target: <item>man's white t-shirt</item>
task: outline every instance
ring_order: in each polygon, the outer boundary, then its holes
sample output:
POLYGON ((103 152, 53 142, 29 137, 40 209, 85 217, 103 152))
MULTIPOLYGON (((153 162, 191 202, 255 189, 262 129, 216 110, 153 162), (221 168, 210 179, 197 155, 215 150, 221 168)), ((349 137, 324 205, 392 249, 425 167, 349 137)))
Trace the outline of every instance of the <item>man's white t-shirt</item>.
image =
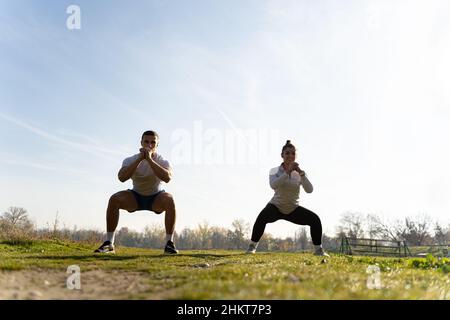
MULTIPOLYGON (((131 178, 133 182, 133 190, 142 195, 147 196, 152 195, 162 190, 162 183, 163 181, 156 176, 147 160, 142 160, 137 167, 131 178)), ((157 153, 154 161, 161 166, 166 169, 171 169, 169 162, 157 153)), ((128 166, 135 161, 141 156, 140 153, 125 159, 122 164, 122 167, 128 166)))

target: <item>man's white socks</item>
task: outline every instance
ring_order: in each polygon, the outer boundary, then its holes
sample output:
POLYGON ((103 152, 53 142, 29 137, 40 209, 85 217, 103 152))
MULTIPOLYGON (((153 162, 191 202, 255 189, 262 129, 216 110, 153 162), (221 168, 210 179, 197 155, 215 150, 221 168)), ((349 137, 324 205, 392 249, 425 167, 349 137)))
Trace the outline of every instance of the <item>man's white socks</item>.
POLYGON ((108 241, 112 244, 110 245, 114 245, 115 236, 115 232, 107 232, 106 237, 106 241, 108 241))

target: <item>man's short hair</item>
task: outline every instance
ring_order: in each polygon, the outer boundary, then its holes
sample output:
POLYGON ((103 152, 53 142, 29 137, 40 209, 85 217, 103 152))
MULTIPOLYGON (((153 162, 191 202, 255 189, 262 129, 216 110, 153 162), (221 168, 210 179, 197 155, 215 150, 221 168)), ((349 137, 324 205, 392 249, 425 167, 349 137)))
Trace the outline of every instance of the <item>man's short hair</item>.
POLYGON ((146 131, 142 134, 141 141, 145 135, 152 135, 158 138, 159 140, 159 136, 155 131, 150 130, 146 131))

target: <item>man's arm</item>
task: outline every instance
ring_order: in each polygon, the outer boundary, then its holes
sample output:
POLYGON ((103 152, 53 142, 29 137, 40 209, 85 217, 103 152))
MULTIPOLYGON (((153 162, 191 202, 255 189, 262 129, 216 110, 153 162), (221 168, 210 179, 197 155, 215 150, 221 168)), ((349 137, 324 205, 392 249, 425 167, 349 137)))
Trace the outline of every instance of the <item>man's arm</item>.
POLYGON ((172 170, 169 168, 165 168, 160 165, 153 160, 153 156, 146 156, 146 161, 148 161, 153 171, 158 178, 167 183, 171 180, 172 176, 172 170))
POLYGON ((141 156, 130 164, 130 165, 122 167, 119 171, 118 174, 118 179, 122 182, 124 182, 131 178, 140 162, 144 159, 144 155, 141 151, 141 156))

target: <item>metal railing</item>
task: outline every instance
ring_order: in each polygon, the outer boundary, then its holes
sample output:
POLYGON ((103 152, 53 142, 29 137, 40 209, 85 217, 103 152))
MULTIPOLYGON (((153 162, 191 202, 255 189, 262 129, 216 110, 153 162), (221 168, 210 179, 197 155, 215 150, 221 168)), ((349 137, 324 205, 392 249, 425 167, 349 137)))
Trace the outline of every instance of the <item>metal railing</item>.
POLYGON ((404 257, 411 256, 411 253, 405 241, 398 241, 378 239, 358 238, 350 238, 344 236, 341 240, 340 253, 351 255, 355 254, 368 255, 396 256, 400 257, 404 257))

